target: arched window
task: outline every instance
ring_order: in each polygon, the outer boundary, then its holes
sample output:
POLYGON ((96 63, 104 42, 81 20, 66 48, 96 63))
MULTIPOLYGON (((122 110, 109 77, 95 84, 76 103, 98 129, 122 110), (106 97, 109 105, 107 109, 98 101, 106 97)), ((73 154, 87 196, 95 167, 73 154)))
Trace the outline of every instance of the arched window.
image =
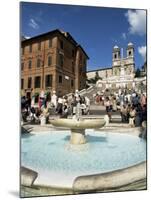
POLYGON ((30 59, 28 63, 28 68, 31 69, 32 67, 32 61, 30 59))
POLYGON ((36 88, 40 88, 41 84, 41 78, 42 77, 39 76, 35 77, 35 85, 34 83, 35 87, 36 88))
POLYGON ((38 57, 37 62, 37 68, 39 68, 41 64, 41 61, 38 57))
POLYGON ((21 69, 23 72, 24 68, 24 62, 22 62, 21 65, 21 69))
POLYGON ((64 63, 64 56, 61 54, 59 54, 59 63, 60 67, 63 67, 64 63))
POLYGON ((48 66, 51 66, 52 62, 52 60, 51 56, 48 56, 48 66))
POLYGON ((52 74, 48 74, 50 75, 46 75, 45 78, 45 87, 52 87, 52 78, 53 78, 52 74))
POLYGON ((115 54, 114 57, 115 60, 117 58, 117 54, 115 54))
POLYGON ((132 52, 130 50, 128 54, 130 57, 132 54, 132 52))
POLYGON ((28 77, 28 88, 31 88, 32 84, 32 77, 28 77))

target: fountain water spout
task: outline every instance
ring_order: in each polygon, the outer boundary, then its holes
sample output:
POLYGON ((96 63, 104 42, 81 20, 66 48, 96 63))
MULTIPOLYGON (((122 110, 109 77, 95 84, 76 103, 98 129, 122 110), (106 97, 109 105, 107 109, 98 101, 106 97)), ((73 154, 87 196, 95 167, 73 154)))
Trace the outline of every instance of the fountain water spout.
POLYGON ((85 129, 98 128, 100 128, 104 126, 106 122, 103 118, 103 120, 97 119, 85 119, 81 120, 82 110, 80 103, 80 98, 78 94, 77 95, 77 99, 76 112, 72 119, 56 119, 51 121, 51 123, 55 126, 66 127, 70 128, 71 132, 70 141, 71 144, 80 145, 80 144, 84 144, 88 141, 86 141, 85 129))
POLYGON ((79 121, 81 117, 81 111, 80 102, 78 102, 76 108, 76 119, 79 121))

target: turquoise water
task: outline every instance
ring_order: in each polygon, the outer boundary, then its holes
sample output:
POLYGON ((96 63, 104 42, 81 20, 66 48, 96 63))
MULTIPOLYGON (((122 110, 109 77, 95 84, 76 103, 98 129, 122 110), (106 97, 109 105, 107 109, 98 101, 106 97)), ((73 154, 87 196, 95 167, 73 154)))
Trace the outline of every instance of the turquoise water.
POLYGON ((57 175, 57 174, 61 173, 68 176, 73 175, 75 176, 82 175, 106 172, 122 168, 128 167, 146 160, 146 142, 138 137, 122 134, 116 134, 95 132, 92 130, 86 130, 87 140, 87 144, 83 145, 70 145, 69 142, 70 131, 61 131, 45 132, 38 134, 33 134, 22 136, 21 143, 21 165, 31 168, 36 171, 51 172, 57 175))

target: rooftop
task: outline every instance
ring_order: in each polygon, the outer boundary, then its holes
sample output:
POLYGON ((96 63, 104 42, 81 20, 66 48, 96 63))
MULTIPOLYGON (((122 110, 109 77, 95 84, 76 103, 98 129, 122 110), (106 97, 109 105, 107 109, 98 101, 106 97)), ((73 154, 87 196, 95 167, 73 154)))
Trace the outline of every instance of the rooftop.
POLYGON ((74 45, 77 47, 81 48, 81 49, 86 56, 88 60, 89 58, 88 56, 80 44, 78 44, 70 34, 69 32, 64 32, 63 30, 55 29, 55 30, 44 33, 41 34, 27 39, 22 40, 21 43, 24 44, 28 43, 29 42, 33 41, 42 37, 43 37, 55 34, 59 34, 69 41, 74 45))

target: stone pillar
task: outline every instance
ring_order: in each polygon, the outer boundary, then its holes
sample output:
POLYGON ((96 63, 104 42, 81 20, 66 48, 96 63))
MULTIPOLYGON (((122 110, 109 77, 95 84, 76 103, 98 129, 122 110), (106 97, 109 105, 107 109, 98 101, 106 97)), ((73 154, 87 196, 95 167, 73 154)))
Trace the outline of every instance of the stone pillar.
POLYGON ((81 144, 85 144, 86 143, 85 130, 86 129, 71 129, 71 133, 70 142, 72 144, 77 144, 75 145, 79 144, 80 145, 81 144))

